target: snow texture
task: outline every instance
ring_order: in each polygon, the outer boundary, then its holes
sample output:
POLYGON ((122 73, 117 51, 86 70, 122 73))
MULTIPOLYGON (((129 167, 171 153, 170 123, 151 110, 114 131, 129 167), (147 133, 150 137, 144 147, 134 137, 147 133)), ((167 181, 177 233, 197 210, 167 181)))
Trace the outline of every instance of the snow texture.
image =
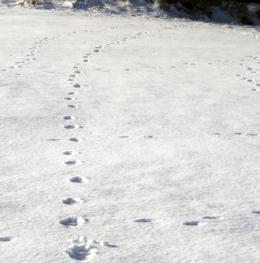
MULTIPOLYGON (((1 4, 0 17, 0 99, 1 160, 0 195, 1 220, 0 229, 0 263, 66 263, 84 261, 103 263, 123 262, 128 263, 173 263, 177 262, 220 263, 224 262, 251 263, 260 262, 260 186, 259 182, 260 134, 260 33, 258 28, 237 25, 208 23, 175 18, 165 20, 163 15, 156 18, 143 11, 140 2, 140 13, 119 13, 112 10, 102 13, 97 7, 87 10, 58 9, 50 4, 38 8, 1 4)), ((122 4, 122 8, 128 9, 128 2, 122 4)))

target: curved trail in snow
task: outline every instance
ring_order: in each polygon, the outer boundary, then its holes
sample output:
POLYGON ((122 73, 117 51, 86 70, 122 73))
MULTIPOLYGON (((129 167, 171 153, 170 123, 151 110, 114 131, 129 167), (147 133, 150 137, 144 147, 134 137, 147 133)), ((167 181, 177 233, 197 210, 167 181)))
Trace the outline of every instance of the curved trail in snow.
MULTIPOLYGON (((222 26, 173 20, 102 16, 98 17, 86 17, 80 14, 61 12, 59 16, 47 11, 15 9, 1 17, 0 55, 2 59, 0 67, 1 103, 0 107, 1 151, 0 205, 2 213, 0 231, 0 263, 21 262, 65 263, 88 260, 95 262, 154 262, 158 263, 173 262, 259 262, 258 246, 260 186, 257 181, 260 138, 259 106, 260 100, 260 57, 258 37, 246 37, 238 30, 230 30, 222 26)), ((253 30, 242 29, 249 36, 253 30)))

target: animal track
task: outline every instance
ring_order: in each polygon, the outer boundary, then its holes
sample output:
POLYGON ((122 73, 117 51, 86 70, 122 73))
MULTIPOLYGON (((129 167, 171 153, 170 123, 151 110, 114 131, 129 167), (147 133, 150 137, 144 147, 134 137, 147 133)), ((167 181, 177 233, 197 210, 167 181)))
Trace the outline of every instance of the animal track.
POLYGON ((118 138, 128 138, 130 136, 121 135, 123 136, 118 136, 118 138))
POLYGON ((81 161, 75 160, 69 160, 71 161, 66 161, 65 164, 69 166, 77 165, 83 163, 81 161))
POLYGON ((82 126, 75 124, 77 125, 65 125, 64 128, 67 129, 75 129, 82 128, 82 126))
POLYGON ((254 214, 259 214, 260 216, 260 210, 255 210, 251 212, 254 214))
POLYGON ((70 138, 69 141, 74 142, 82 142, 83 140, 79 138, 80 139, 76 138, 70 138))
POLYGON ((157 138, 151 135, 147 135, 149 136, 144 136, 145 139, 150 139, 157 138))
POLYGON ((64 116, 63 119, 66 120, 73 120, 78 119, 74 116, 64 116))
POLYGON ((244 78, 246 81, 251 82, 256 82, 256 80, 254 79, 250 79, 244 78))
POLYGON ((71 181, 69 182, 76 183, 87 183, 85 182, 90 181, 84 177, 76 176, 72 176, 69 180, 71 181))
POLYGON ((209 220, 219 219, 221 217, 215 216, 205 216, 201 218, 209 220))
POLYGON ((78 95, 80 93, 76 92, 69 92, 66 94, 71 95, 78 95))
MULTIPOLYGON (((32 47, 28 48, 29 52, 24 56, 29 58, 26 59, 25 57, 23 60, 19 61, 16 61, 13 63, 18 64, 23 64, 31 62, 36 60, 35 55, 36 57, 36 55, 47 41, 53 40, 59 37, 54 37, 52 38, 45 38, 38 40, 40 41, 34 42, 32 47)), ((14 69, 19 69, 23 67, 23 66, 20 65, 16 67, 12 66, 9 68, 14 69)), ((20 52, 23 53, 25 52, 20 52)))
POLYGON ((80 203, 83 201, 79 198, 65 197, 67 198, 65 198, 62 200, 63 204, 72 205, 73 204, 80 203))
POLYGON ((85 224, 86 222, 90 222, 89 221, 87 218, 83 217, 67 217, 62 219, 58 222, 61 224, 68 227, 72 227, 81 226, 85 224))
POLYGON ((140 218, 142 219, 138 219, 133 222, 142 223, 148 223, 153 221, 149 218, 140 218))
POLYGON ((80 152, 74 151, 66 151, 62 153, 65 155, 75 155, 80 154, 80 152))
POLYGON ((83 86, 79 84, 74 84, 73 87, 76 88, 81 88, 83 86))
POLYGON ((195 226, 199 225, 200 222, 198 221, 186 221, 188 222, 184 222, 183 225, 190 226, 195 226))
POLYGON ((65 100, 75 100, 76 98, 67 97, 65 98, 63 99, 65 100))
POLYGON ((12 240, 13 240, 13 238, 9 236, 2 236, 4 237, 0 237, 0 242, 8 242, 12 240))
POLYGON ((182 64, 187 65, 197 65, 197 62, 194 62, 190 63, 186 62, 182 64))
MULTIPOLYGON (((244 136, 249 137, 256 137, 260 135, 256 133, 247 133, 245 134, 244 135, 244 136)), ((233 135, 240 136, 244 134, 241 132, 234 132, 233 135)), ((213 135, 224 136, 229 135, 227 134, 213 133, 211 134, 213 135)))
POLYGON ((84 244, 71 244, 66 250, 66 252, 70 257, 71 258, 78 260, 89 260, 93 258, 97 253, 96 249, 93 248, 84 244))
POLYGON ((72 108, 79 108, 79 106, 77 105, 67 105, 67 107, 72 108))
POLYGON ((103 247, 117 247, 114 245, 110 245, 108 242, 104 241, 100 241, 100 242, 93 240, 89 239, 86 237, 81 236, 75 240, 71 240, 71 245, 67 247, 68 248, 64 251, 70 256, 68 257, 78 260, 91 260, 93 257, 97 255, 99 250, 103 247))

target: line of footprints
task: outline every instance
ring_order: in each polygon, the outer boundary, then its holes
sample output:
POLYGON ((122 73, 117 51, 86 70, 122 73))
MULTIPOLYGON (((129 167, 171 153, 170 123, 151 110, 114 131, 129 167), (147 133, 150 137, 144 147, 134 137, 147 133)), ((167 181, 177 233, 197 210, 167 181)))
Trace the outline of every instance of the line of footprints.
MULTIPOLYGON (((92 240, 86 237, 81 236, 78 238, 70 241, 71 244, 66 248, 65 252, 72 258, 78 260, 89 260, 95 256, 99 252, 100 248, 105 247, 117 247, 105 241, 100 241, 92 240)), ((61 37, 60 35, 50 38, 44 38, 35 43, 30 49, 30 54, 27 54, 25 59, 14 63, 17 65, 9 67, 9 69, 5 68, 0 70, 4 73, 11 69, 18 69, 23 67, 23 64, 36 60, 36 55, 39 51, 40 48, 50 40, 54 40, 61 37)), ((74 71, 70 76, 69 80, 74 89, 73 91, 67 93, 67 96, 63 99, 67 101, 72 101, 76 100, 76 96, 80 94, 78 91, 74 91, 80 89, 84 86, 76 82, 76 78, 83 72, 79 69, 81 64, 80 62, 73 67, 74 71)), ((67 217, 60 219, 59 223, 64 226, 69 228, 74 227, 79 227, 89 222, 88 218, 84 216, 80 217, 67 217)), ((69 115, 62 117, 65 122, 64 128, 68 130, 74 130, 84 128, 83 126, 77 124, 71 123, 78 119, 77 117, 69 115), (70 123, 66 122, 70 121, 70 123)), ((83 202, 81 198, 65 197, 62 201, 63 204, 68 205, 78 204, 83 202)), ((68 179, 71 183, 80 184, 86 183, 90 180, 81 176, 72 176, 68 179)), ((0 236, 0 243, 7 243, 11 241, 16 239, 15 237, 7 236, 0 236)), ((65 165, 70 166, 77 165, 83 162, 77 160, 69 160, 65 161, 65 165)), ((73 150, 63 151, 63 155, 67 156, 71 156, 76 155, 81 153, 73 150)), ((84 141, 80 138, 72 137, 68 139, 70 142, 77 143, 84 141)), ((90 58, 92 54, 88 54, 83 57, 82 64, 90 62, 90 58)), ((75 109, 79 108, 79 105, 69 104, 66 106, 70 109, 75 109)), ((97 46, 93 51, 94 53, 101 52, 102 46, 97 46)), ((48 139, 48 141, 59 141, 59 139, 48 139)), ((117 42, 113 42, 107 45, 114 44, 120 44, 117 42)), ((74 31, 67 36, 78 33, 74 31)), ((125 41, 119 43, 121 44, 125 41)))
MULTIPOLYGON (((44 37, 34 42, 32 46, 28 48, 28 52, 26 53, 24 58, 13 63, 15 64, 8 67, 0 69, 0 70, 2 73, 10 71, 10 70, 19 69, 23 68, 27 64, 36 60, 37 60, 37 54, 47 45, 56 40, 65 36, 66 35, 55 35, 57 36, 49 37, 44 37)), ((67 36, 69 36, 73 35, 77 33, 78 32, 74 31, 72 32, 67 34, 67 36)), ((23 50, 20 54, 24 54, 23 50)), ((14 55, 9 55, 12 56, 14 55)))
MULTIPOLYGON (((194 226, 205 225, 207 221, 209 221, 222 220, 223 218, 224 217, 216 216, 204 216, 199 220, 197 220, 187 221, 182 224, 185 226, 194 226)), ((260 210, 255 210, 251 211, 252 214, 255 215, 260 215, 260 210)))
POLYGON ((260 91, 260 80, 259 76, 260 64, 260 57, 256 56, 247 56, 243 59, 242 59, 239 65, 243 67, 244 67, 245 72, 241 74, 237 74, 238 77, 242 77, 242 79, 250 84, 252 88, 250 89, 253 91, 260 91))
MULTIPOLYGON (((142 32, 133 36, 125 37, 122 39, 104 45, 104 46, 96 46, 92 53, 84 55, 82 58, 82 63, 77 63, 73 68, 73 73, 70 75, 68 80, 72 86, 73 90, 67 93, 64 100, 70 103, 65 106, 74 113, 76 109, 80 108, 80 105, 73 104, 73 100, 75 102, 80 94, 80 90, 84 89, 84 86, 77 81, 79 76, 83 73, 81 70, 81 66, 91 62, 91 57, 93 54, 101 52, 107 46, 115 44, 123 44, 130 39, 138 39, 142 34, 146 34, 151 32, 142 32)), ((106 247, 115 247, 117 246, 104 241, 97 241, 80 235, 77 239, 70 240, 70 245, 65 250, 65 252, 70 258, 78 260, 90 260, 98 254, 101 248, 106 247)), ((89 218, 85 216, 75 217, 70 217, 61 218, 59 222, 62 226, 70 228, 83 226, 89 222, 89 218)), ((84 129, 84 127, 76 122, 79 120, 76 116, 68 114, 69 115, 63 116, 64 125, 64 129, 72 131, 70 130, 84 129)), ((185 221, 182 225, 187 227, 196 226, 206 223, 203 221, 223 219, 218 216, 205 216, 200 220, 185 221)), ((26 61, 22 61, 16 64, 23 64, 32 60, 37 52, 37 48, 42 46, 49 38, 45 38, 35 43, 27 57, 26 61)), ((89 179, 79 175, 74 175, 67 179, 70 183, 79 184, 83 184, 89 182, 89 179)), ((76 205, 85 201, 80 198, 76 197, 66 197, 61 200, 64 205, 76 205)), ((64 162, 66 166, 71 167, 83 163, 79 160, 71 159, 64 162)), ((73 156, 81 154, 79 151, 70 149, 63 152, 63 156, 73 156)), ((10 236, 0 236, 0 243, 5 243, 16 239, 10 236)), ((152 219, 148 218, 135 219, 134 223, 153 223, 152 219)), ((67 140, 73 143, 79 143, 84 140, 76 137, 72 137, 67 140)), ((254 210, 251 214, 260 215, 260 211, 254 210)), ((246 136, 258 136, 258 134, 246 134, 246 136)), ((48 141, 59 141, 59 139, 48 139, 48 141)), ((128 136, 120 136, 120 138, 128 138, 128 136)), ((151 139, 154 136, 144 136, 151 139)), ((242 133, 235 133, 235 135, 242 135, 242 133)), ((109 29, 116 29, 117 27, 113 28, 106 28, 109 29)), ((75 32, 67 35, 75 34, 75 32)), ((215 133, 216 135, 220 135, 219 133, 215 133)), ((5 69, 1 71, 6 71, 5 69)))
POLYGON ((217 133, 212 133, 212 135, 221 136, 231 136, 231 135, 235 136, 239 136, 252 137, 257 137, 260 135, 256 133, 249 133, 235 132, 232 134, 227 134, 223 133, 223 134, 216 132, 217 133))
MULTIPOLYGON (((240 61, 239 65, 243 68, 244 72, 236 75, 238 77, 242 78, 243 81, 246 81, 253 92, 259 92, 260 90, 260 80, 259 76, 260 64, 260 57, 258 56, 254 56, 250 55, 252 56, 246 56, 240 61)), ((212 133, 212 135, 221 136, 227 136, 244 137, 242 136, 249 137, 259 137, 260 135, 260 134, 254 132, 250 133, 244 133, 240 131, 238 131, 231 134, 219 133, 220 132, 212 133)), ((233 62, 235 61, 231 61, 229 62, 233 62)))
MULTIPOLYGON (((71 244, 67 247, 65 251, 68 255, 70 257, 77 260, 91 260, 94 256, 98 254, 100 249, 103 247, 115 247, 115 245, 112 245, 105 241, 99 241, 93 240, 87 237, 81 236, 76 239, 70 241, 71 244)), ((72 103, 77 100, 77 98, 80 94, 79 90, 81 90, 85 87, 78 81, 78 77, 83 73, 81 70, 81 65, 90 62, 91 53, 82 57, 82 63, 77 63, 73 68, 73 73, 70 75, 68 80, 73 89, 73 90, 67 93, 64 100, 68 102, 67 108, 74 113, 81 106, 72 103)), ((80 227, 84 225, 89 222, 88 217, 84 216, 78 217, 67 217, 60 219, 59 223, 64 226, 69 228, 76 227, 80 227)), ((63 116, 64 124, 64 128, 67 130, 71 130, 84 129, 84 127, 76 122, 80 119, 76 116, 72 115, 63 116)), ((79 175, 74 175, 67 179, 70 182, 76 184, 83 184, 89 182, 89 179, 79 175)), ((62 201, 63 204, 68 205, 73 205, 78 204, 84 202, 81 198, 75 197, 65 197, 62 201)), ((64 164, 71 167, 83 163, 82 161, 75 159, 71 159, 64 162, 64 164)), ((63 152, 63 155, 68 156, 73 156, 81 154, 81 152, 74 150, 67 150, 63 152)), ((84 140, 76 137, 69 138, 69 142, 78 143, 84 140)), ((92 52, 100 52, 102 47, 96 47, 92 52)))
MULTIPOLYGON (((77 100, 76 96, 80 95, 79 90, 85 89, 83 85, 78 81, 79 76, 83 73, 81 70, 81 65, 86 65, 86 63, 90 63, 92 55, 96 53, 102 52, 105 46, 116 44, 121 44, 125 43, 128 39, 139 38, 142 33, 138 33, 137 35, 128 38, 124 38, 120 41, 112 42, 103 46, 96 46, 92 53, 87 54, 82 57, 82 63, 76 63, 73 67, 73 73, 70 75, 68 80, 74 90, 67 93, 67 96, 63 99, 71 103, 67 104, 67 108, 73 110, 74 114, 76 109, 80 108, 80 105, 73 104, 72 102, 77 100)), ((91 260, 99 252, 100 248, 105 247, 117 247, 105 241, 100 241, 92 240, 86 237, 80 236, 79 238, 70 241, 71 243, 65 251, 71 258, 78 260, 91 260)), ((80 217, 67 217, 63 218, 58 222, 66 227, 78 227, 83 225, 89 222, 89 220, 85 215, 80 217)), ((67 115, 62 117, 65 122, 64 128, 68 130, 84 129, 84 127, 77 123, 79 119, 77 116, 71 115, 67 115)), ((65 197, 62 201, 64 205, 68 205, 79 204, 85 201, 77 197, 65 197)), ((83 184, 89 182, 89 179, 78 175, 75 176, 71 176, 68 180, 72 183, 83 184)), ((79 160, 72 159, 64 162, 66 166, 72 166, 77 165, 83 162, 79 160)), ((63 155, 70 156, 74 156, 82 153, 75 150, 68 150, 63 152, 63 155)), ((139 223, 144 223, 151 222, 151 220, 146 218, 143 218, 133 221, 139 223)), ((69 141, 76 143, 83 141, 83 139, 75 137, 70 137, 69 141)), ((144 32, 145 34, 149 32, 144 32)))
MULTIPOLYGON (((15 65, 10 66, 7 68, 3 68, 2 67, 1 72, 6 72, 10 70, 23 68, 25 65, 26 64, 34 61, 37 60, 36 56, 43 47, 49 43, 47 42, 53 41, 61 37, 61 35, 56 35, 58 36, 50 37, 51 38, 46 37, 42 38, 39 40, 35 42, 34 42, 32 46, 28 48, 29 52, 26 54, 25 55, 24 59, 22 59, 18 61, 15 62, 15 65)), ((25 52, 21 52, 22 54, 25 52)), ((10 56, 12 56, 11 54, 10 56)))
MULTIPOLYGON (((78 260, 91 260, 99 252, 100 248, 105 247, 117 247, 105 241, 100 241, 92 240, 86 237, 80 236, 79 238, 70 241, 71 243, 65 251, 71 258, 78 260)), ((71 110, 75 113, 75 109, 80 108, 80 105, 73 104, 72 102, 76 100, 76 96, 80 95, 79 90, 85 89, 83 85, 78 81, 79 76, 83 73, 81 70, 81 65, 85 65, 91 62, 91 56, 96 53, 102 52, 105 46, 116 44, 122 44, 127 41, 130 37, 128 38, 124 38, 120 41, 112 42, 103 46, 96 46, 92 53, 87 54, 82 57, 82 63, 76 63, 73 67, 73 73, 69 77, 68 81, 69 81, 74 90, 67 93, 67 96, 63 99, 71 103, 67 104, 67 108, 71 110)), ((80 217, 67 217, 63 218, 58 222, 66 227, 78 227, 83 225, 89 222, 89 220, 85 215, 80 217)), ((76 116, 72 115, 67 115, 62 117, 65 122, 64 128, 68 130, 85 129, 81 124, 75 123, 80 119, 76 116)), ((77 197, 66 197, 61 201, 66 205, 71 205, 81 203, 85 201, 77 197)), ((86 183, 90 180, 79 175, 75 175, 67 179, 72 183, 81 184, 86 183)), ((79 160, 72 159, 64 162, 66 166, 72 166, 77 165, 83 163, 79 160)), ((74 150, 68 150, 63 152, 63 155, 70 156, 81 154, 81 152, 74 150)), ((75 137, 70 137, 69 141, 76 143, 83 141, 83 139, 75 137)), ((150 219, 139 219, 134 222, 150 222, 150 219)), ((142 34, 138 32, 138 34, 130 38, 138 38, 142 34)))

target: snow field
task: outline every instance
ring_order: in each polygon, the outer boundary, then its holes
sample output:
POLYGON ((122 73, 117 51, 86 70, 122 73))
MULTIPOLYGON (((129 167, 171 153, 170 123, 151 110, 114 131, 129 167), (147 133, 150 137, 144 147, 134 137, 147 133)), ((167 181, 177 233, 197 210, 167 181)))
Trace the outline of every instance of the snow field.
POLYGON ((81 14, 48 12, 41 10, 14 9, 15 13, 5 9, 5 15, 1 17, 0 55, 1 115, 1 192, 0 261, 4 263, 33 262, 76 262, 86 260, 94 262, 163 262, 259 262, 259 167, 258 163, 260 140, 259 103, 260 67, 259 40, 257 31, 251 28, 232 27, 191 22, 127 17, 87 17, 81 14))

